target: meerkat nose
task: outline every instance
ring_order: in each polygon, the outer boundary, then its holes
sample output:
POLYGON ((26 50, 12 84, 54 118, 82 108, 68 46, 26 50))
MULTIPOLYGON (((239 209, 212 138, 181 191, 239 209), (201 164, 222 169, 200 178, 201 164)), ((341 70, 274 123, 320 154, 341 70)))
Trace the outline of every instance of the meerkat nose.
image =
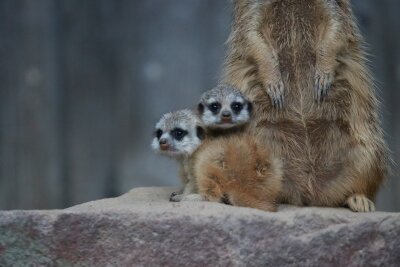
POLYGON ((224 111, 223 110, 222 115, 224 118, 227 118, 231 117, 231 113, 228 111, 224 111))
POLYGON ((164 150, 168 150, 170 146, 167 141, 168 140, 163 138, 159 140, 160 149, 166 151, 164 150))

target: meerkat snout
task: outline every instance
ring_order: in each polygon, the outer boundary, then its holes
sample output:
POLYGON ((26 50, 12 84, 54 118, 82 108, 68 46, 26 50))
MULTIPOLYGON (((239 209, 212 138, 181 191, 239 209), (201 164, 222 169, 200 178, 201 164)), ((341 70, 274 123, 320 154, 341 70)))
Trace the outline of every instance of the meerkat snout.
POLYGON ((223 111, 222 113, 222 117, 226 118, 230 118, 231 117, 231 113, 228 111, 223 111))
POLYGON ((221 114, 221 121, 224 123, 232 123, 232 119, 231 112, 227 111, 223 111, 221 114))
POLYGON ((169 149, 169 145, 167 139, 163 139, 165 138, 159 140, 159 145, 161 150, 166 151, 169 149))
POLYGON ((221 84, 216 87, 204 93, 201 98, 200 102, 198 105, 198 112, 201 119, 206 127, 215 128, 230 128, 246 124, 250 119, 252 107, 251 102, 237 89, 232 86, 225 84, 221 84))

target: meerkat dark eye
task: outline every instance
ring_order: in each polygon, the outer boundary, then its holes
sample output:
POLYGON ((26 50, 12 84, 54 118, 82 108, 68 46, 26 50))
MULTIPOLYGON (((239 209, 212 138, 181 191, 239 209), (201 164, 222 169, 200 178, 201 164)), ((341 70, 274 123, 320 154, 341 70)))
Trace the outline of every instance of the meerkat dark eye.
POLYGON ((179 128, 176 128, 171 131, 171 136, 172 134, 173 138, 179 141, 181 141, 184 137, 185 136, 186 136, 188 132, 184 130, 179 128))
POLYGON ((214 102, 210 104, 209 107, 210 111, 215 114, 218 113, 221 108, 221 104, 217 102, 214 102))
POLYGON ((155 132, 155 137, 156 135, 157 139, 160 139, 161 135, 162 137, 163 131, 161 129, 157 129, 155 132))
POLYGON ((243 104, 239 102, 234 102, 231 104, 231 108, 236 114, 240 112, 243 108, 243 104))

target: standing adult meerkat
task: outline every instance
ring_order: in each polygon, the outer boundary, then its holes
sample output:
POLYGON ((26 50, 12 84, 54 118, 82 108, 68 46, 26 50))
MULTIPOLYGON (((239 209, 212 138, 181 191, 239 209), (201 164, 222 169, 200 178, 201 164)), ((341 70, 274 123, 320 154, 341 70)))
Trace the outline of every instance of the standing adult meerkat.
POLYGON ((388 153, 377 114, 378 102, 375 95, 373 81, 367 67, 363 41, 356 23, 348 0, 234 0, 234 17, 231 35, 228 40, 229 50, 225 64, 223 81, 240 89, 254 104, 253 117, 250 123, 249 131, 261 134, 264 141, 283 162, 283 188, 280 201, 297 205, 336 206, 347 205, 352 211, 371 211, 375 209, 373 201, 387 171, 388 153))

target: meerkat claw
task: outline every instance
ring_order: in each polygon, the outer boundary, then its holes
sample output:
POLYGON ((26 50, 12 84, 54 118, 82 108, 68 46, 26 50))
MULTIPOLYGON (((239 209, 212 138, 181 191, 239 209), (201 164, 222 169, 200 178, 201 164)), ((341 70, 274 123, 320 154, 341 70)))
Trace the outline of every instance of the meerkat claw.
POLYGON ((357 194, 352 196, 347 199, 346 204, 350 209, 351 210, 355 212, 374 212, 375 210, 375 206, 373 202, 363 195, 362 195, 357 194))
POLYGON ((267 93, 269 96, 271 100, 273 107, 277 108, 278 109, 283 109, 284 103, 284 95, 283 97, 284 90, 284 86, 282 81, 280 81, 276 84, 268 84, 266 88, 267 93))
POLYGON ((183 194, 178 194, 177 192, 173 192, 170 197, 169 201, 172 202, 180 202, 184 196, 183 194))
POLYGON ((179 194, 176 192, 172 192, 169 199, 171 201, 173 200, 171 199, 177 195, 179 194))
POLYGON ((332 73, 327 72, 317 71, 317 73, 315 77, 315 98, 317 102, 322 102, 325 97, 327 96, 328 92, 331 88, 334 76, 332 73))
POLYGON ((280 102, 280 108, 283 109, 284 100, 283 99, 283 95, 280 95, 280 99, 279 104, 280 102))

